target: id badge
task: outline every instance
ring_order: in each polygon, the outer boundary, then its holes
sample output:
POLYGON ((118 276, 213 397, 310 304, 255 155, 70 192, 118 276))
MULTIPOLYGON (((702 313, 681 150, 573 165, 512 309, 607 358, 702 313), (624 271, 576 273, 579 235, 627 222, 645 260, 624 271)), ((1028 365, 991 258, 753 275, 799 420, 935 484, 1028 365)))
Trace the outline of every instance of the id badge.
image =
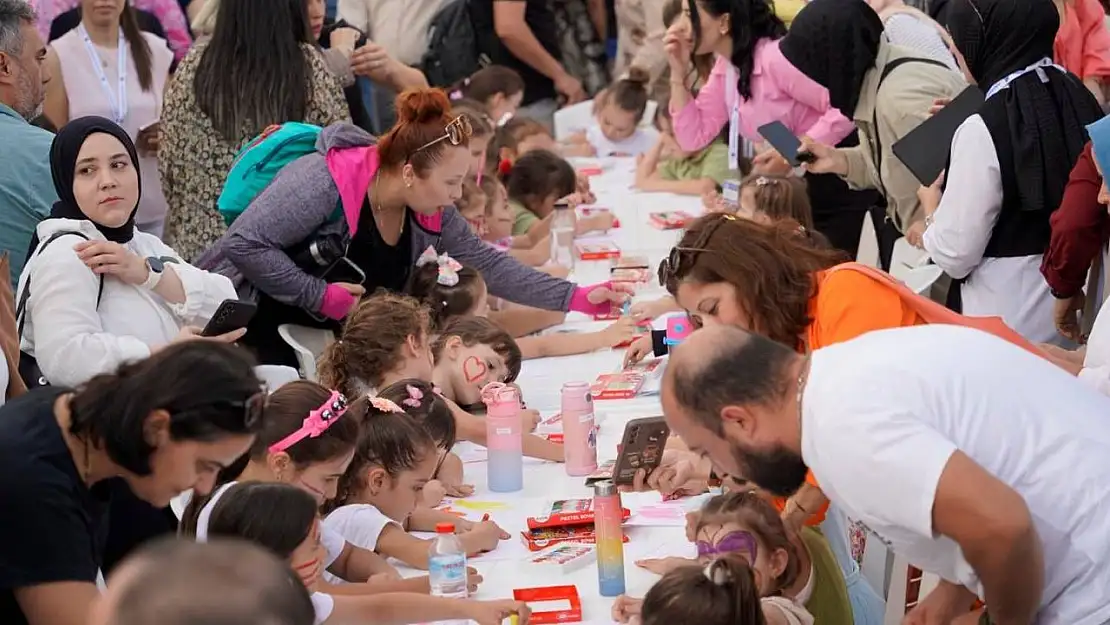
POLYGON ((740 168, 740 152, 741 148, 739 108, 734 105, 731 109, 729 125, 728 160, 728 166, 731 171, 738 171, 740 168))

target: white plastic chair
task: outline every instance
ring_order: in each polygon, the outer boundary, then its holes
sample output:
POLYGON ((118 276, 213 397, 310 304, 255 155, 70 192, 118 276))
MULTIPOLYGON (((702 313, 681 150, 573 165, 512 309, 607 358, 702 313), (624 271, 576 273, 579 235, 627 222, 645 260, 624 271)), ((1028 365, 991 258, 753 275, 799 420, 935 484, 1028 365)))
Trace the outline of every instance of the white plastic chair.
POLYGON ((935 265, 927 265, 904 271, 900 274, 892 271, 892 275, 905 283, 911 290, 920 295, 928 297, 932 286, 943 276, 943 271, 935 265))
POLYGON ((860 239, 857 252, 856 262, 874 267, 880 267, 880 258, 877 235, 872 220, 869 215, 865 215, 863 221, 860 239))
POLYGON ((328 330, 308 327, 291 324, 283 324, 278 327, 278 333, 284 341, 294 349, 303 376, 306 380, 317 381, 317 372, 316 363, 319 357, 330 344, 335 341, 334 333, 328 330))
POLYGON ((901 237, 894 242, 891 260, 891 274, 902 279, 901 274, 911 271, 922 266, 927 262, 928 256, 927 252, 908 243, 905 237, 901 237))

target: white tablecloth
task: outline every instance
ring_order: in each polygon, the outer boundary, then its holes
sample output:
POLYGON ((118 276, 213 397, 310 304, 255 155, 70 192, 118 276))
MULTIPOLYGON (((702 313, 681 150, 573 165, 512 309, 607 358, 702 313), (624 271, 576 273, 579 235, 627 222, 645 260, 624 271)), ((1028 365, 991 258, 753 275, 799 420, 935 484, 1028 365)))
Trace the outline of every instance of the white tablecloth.
MULTIPOLYGON (((596 565, 587 566, 569 574, 538 568, 519 561, 527 556, 519 535, 525 528, 525 517, 539 513, 552 499, 592 497, 582 478, 566 476, 564 465, 525 459, 524 491, 509 495, 489 493, 486 487, 486 464, 481 461, 466 463, 466 480, 476 486, 477 493, 455 508, 478 516, 485 505, 492 518, 513 534, 512 543, 504 542, 496 552, 470 560, 486 580, 475 597, 480 599, 509 598, 515 588, 575 584, 582 601, 585 623, 610 623, 611 599, 599 597, 596 565)), ((629 190, 635 172, 633 159, 605 159, 603 174, 592 179, 592 187, 598 198, 597 206, 613 210, 621 225, 602 237, 614 241, 625 255, 646 255, 653 270, 675 242, 681 231, 662 231, 650 226, 648 216, 650 212, 678 210, 701 214, 699 198, 629 190)), ((529 407, 538 409, 546 417, 558 411, 561 385, 568 381, 592 382, 598 374, 616 371, 622 366, 623 350, 605 350, 582 355, 525 361, 518 381, 529 407)), ((631 541, 625 545, 625 569, 627 593, 641 597, 658 578, 634 566, 639 558, 673 555, 694 555, 681 527, 631 527, 626 529, 631 541)), ((600 461, 613 459, 626 422, 631 419, 662 414, 657 395, 626 400, 596 402, 596 410, 600 423, 598 453, 600 461)), ((577 262, 571 278, 582 285, 608 280, 610 261, 577 262)), ((585 330, 603 327, 609 322, 598 322, 573 312, 558 330, 585 330)), ((624 496, 624 506, 634 511, 642 505, 660 503, 657 492, 624 496)), ((666 294, 654 281, 640 290, 636 299, 653 299, 666 294)))

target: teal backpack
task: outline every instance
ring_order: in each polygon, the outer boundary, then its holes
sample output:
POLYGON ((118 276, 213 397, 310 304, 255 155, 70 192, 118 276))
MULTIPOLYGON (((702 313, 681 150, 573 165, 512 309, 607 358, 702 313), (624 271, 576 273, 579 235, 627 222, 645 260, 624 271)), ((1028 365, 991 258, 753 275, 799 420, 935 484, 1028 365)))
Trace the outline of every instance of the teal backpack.
POLYGON ((217 207, 228 227, 243 213, 255 198, 274 178, 282 168, 298 158, 316 152, 316 143, 322 128, 318 126, 297 122, 288 122, 283 124, 270 126, 248 144, 237 154, 217 202, 217 207))

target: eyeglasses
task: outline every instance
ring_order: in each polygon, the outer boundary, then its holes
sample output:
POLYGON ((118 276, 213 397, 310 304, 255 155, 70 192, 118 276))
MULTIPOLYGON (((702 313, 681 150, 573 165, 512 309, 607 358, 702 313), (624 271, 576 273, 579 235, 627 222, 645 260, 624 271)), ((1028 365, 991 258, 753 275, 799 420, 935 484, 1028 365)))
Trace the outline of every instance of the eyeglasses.
POLYGON ((694 242, 690 247, 673 247, 668 257, 662 260, 658 269, 658 278, 660 285, 665 287, 689 271, 690 267, 696 255, 711 251, 706 248, 711 238, 722 224, 727 221, 734 221, 738 219, 733 215, 726 213, 721 213, 716 221, 708 226, 694 242))
POLYGON ((456 146, 460 145, 465 138, 469 138, 472 134, 473 130, 469 118, 465 115, 460 115, 445 126, 443 135, 423 145, 415 150, 414 154, 444 141, 448 141, 451 145, 456 146))

